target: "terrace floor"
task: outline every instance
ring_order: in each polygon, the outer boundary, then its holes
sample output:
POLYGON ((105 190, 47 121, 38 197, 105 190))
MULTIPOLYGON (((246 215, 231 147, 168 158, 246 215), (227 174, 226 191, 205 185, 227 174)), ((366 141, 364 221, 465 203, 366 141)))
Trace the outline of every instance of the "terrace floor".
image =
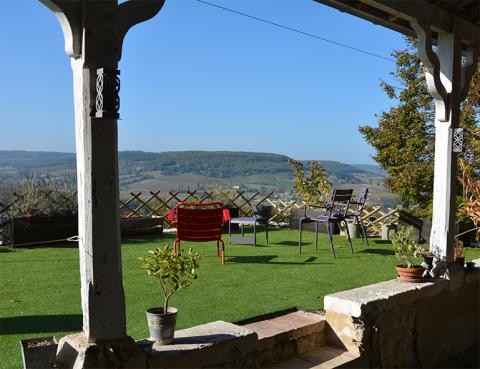
MULTIPOLYGON (((270 244, 266 245, 263 232, 258 232, 257 245, 226 245, 226 263, 222 266, 219 258, 215 256, 215 243, 182 243, 182 248, 192 248, 204 255, 198 272, 199 276, 192 286, 172 298, 171 305, 179 309, 177 330, 216 320, 235 322, 261 315, 296 307, 308 310, 319 310, 323 308, 323 297, 328 294, 394 278, 396 261, 390 242, 370 238, 370 246, 364 245, 360 239, 354 240, 355 255, 351 256, 345 236, 334 236, 337 259, 332 259, 325 234, 319 234, 319 250, 316 254, 313 249, 313 233, 305 232, 302 256, 298 254, 298 232, 287 228, 269 231, 270 244)), ((50 247, 20 248, 0 252, 0 369, 21 367, 20 339, 53 335, 58 339, 65 335, 82 330, 78 250, 70 245, 59 245, 50 247)), ((168 243, 173 244, 174 234, 167 234, 162 238, 140 238, 124 240, 122 244, 123 273, 126 301, 128 334, 137 339, 149 336, 144 310, 162 304, 162 295, 155 281, 147 276, 144 270, 140 268, 138 258, 154 248, 168 243)), ((480 249, 466 249, 466 261, 480 257, 480 249)))

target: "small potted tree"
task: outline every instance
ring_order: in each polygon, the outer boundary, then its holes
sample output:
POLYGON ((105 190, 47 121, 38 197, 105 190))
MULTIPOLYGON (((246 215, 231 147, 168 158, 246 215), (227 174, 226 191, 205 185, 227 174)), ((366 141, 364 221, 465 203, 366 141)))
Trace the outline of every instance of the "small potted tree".
POLYGON ((194 254, 191 248, 188 253, 180 252, 176 254, 168 244, 163 248, 158 248, 152 251, 149 251, 150 255, 139 258, 141 262, 142 268, 146 269, 147 274, 155 278, 158 282, 163 293, 164 299, 163 307, 154 307, 146 310, 147 317, 150 335, 150 339, 161 344, 169 344, 173 342, 177 316, 177 309, 173 307, 169 307, 169 301, 173 294, 189 286, 197 276, 197 270, 199 266, 200 255, 197 253, 194 254))
POLYGON ((416 260, 417 252, 419 248, 415 241, 410 238, 413 228, 414 227, 402 227, 400 226, 392 239, 392 244, 394 248, 396 257, 404 263, 396 265, 397 278, 400 282, 413 283, 423 282, 422 276, 425 270, 421 265, 415 264, 416 260))

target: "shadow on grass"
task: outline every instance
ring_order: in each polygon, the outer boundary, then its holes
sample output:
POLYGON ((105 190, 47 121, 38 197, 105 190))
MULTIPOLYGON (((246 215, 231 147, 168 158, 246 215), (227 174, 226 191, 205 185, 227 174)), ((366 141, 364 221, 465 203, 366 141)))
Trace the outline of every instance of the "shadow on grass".
MULTIPOLYGON (((279 245, 294 246, 298 246, 298 241, 282 241, 280 242, 275 243, 279 245)), ((306 242, 302 242, 302 245, 306 244, 307 245, 311 243, 306 242)))
POLYGON ((144 236, 138 237, 122 238, 121 242, 122 246, 129 246, 141 244, 151 243, 155 242, 160 244, 162 245, 166 243, 173 243, 173 242, 175 238, 175 234, 172 235, 174 236, 166 235, 159 237, 158 235, 144 236))
MULTIPOLYGON (((287 262, 275 261, 271 261, 279 256, 277 255, 261 255, 259 256, 235 256, 227 258, 226 260, 228 263, 251 264, 259 264, 282 265, 316 265, 320 263, 313 263, 313 262, 317 260, 317 257, 309 257, 302 262, 293 262, 285 261, 287 262)), ((320 264, 332 264, 330 263, 322 263, 320 264)))
POLYGON ((12 252, 16 251, 12 248, 14 247, 4 246, 0 246, 0 253, 5 253, 12 252))
POLYGON ((4 335, 9 334, 40 333, 48 333, 62 331, 82 331, 82 315, 78 314, 68 314, 66 315, 44 315, 22 316, 0 318, 0 334, 4 335))
POLYGON ((78 262, 78 258, 49 259, 39 259, 37 258, 33 259, 27 258, 23 258, 25 259, 17 260, 2 260, 2 263, 17 263, 21 264, 32 263, 48 263, 67 262, 78 262))
POLYGON ((358 252, 361 253, 366 253, 382 255, 393 255, 396 253, 392 250, 384 249, 365 249, 358 252))
POLYGON ((383 245, 387 244, 391 244, 391 241, 389 240, 374 240, 374 243, 377 244, 383 245))
POLYGON ((63 242, 48 242, 32 245, 34 244, 26 244, 28 243, 23 244, 13 245, 15 248, 20 249, 32 250, 37 249, 51 248, 66 249, 78 249, 78 242, 70 242, 66 243, 62 241, 63 242))

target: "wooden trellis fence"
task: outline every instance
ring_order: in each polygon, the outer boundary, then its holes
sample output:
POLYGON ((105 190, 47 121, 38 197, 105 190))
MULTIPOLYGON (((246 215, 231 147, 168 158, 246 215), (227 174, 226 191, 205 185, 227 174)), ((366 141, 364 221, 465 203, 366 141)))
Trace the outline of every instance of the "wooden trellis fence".
POLYGON ((368 234, 375 236, 381 236, 381 228, 382 224, 389 223, 397 224, 399 215, 399 209, 388 209, 385 211, 379 206, 366 206, 362 213, 362 219, 367 227, 368 234))
MULTIPOLYGON (((170 226, 166 218, 169 209, 173 208, 180 202, 185 201, 200 202, 217 201, 222 202, 226 207, 238 208, 238 216, 252 216, 252 205, 271 205, 274 209, 270 221, 275 222, 289 222, 290 214, 293 210, 302 208, 305 204, 302 200, 294 198, 290 200, 283 200, 276 197, 273 192, 264 195, 259 192, 233 191, 206 191, 200 192, 195 190, 184 193, 176 192, 169 192, 162 196, 160 191, 138 192, 131 192, 127 198, 120 201, 120 214, 122 218, 159 217, 164 218, 166 228, 170 226)), ((370 235, 380 235, 382 223, 398 223, 399 209, 392 209, 384 210, 379 206, 372 205, 365 208, 362 214, 362 218, 367 227, 370 235)), ((9 211, 22 200, 24 196, 14 193, 12 199, 7 203, 0 202, 0 223, 10 218, 9 211)), ((0 227, 0 235, 7 236, 8 230, 4 227, 0 227)))
POLYGON ((252 205, 257 205, 271 203, 277 210, 272 218, 279 217, 278 212, 285 213, 285 210, 281 208, 269 199, 274 193, 273 191, 266 195, 257 192, 253 193, 248 193, 245 191, 237 191, 233 192, 229 191, 206 191, 202 192, 194 191, 189 191, 186 193, 174 192, 170 192, 164 197, 160 196, 160 191, 151 191, 148 193, 136 192, 131 192, 129 198, 120 201, 120 213, 122 218, 147 217, 164 217, 167 223, 166 217, 168 210, 175 207, 179 202, 186 201, 198 202, 219 201, 228 207, 238 208, 239 216, 252 216, 252 205))

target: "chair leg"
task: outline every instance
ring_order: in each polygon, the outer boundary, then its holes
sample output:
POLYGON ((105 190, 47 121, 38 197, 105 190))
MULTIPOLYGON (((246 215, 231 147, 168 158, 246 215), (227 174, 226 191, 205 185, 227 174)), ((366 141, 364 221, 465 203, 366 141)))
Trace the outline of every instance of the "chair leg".
POLYGON ((180 239, 176 239, 174 242, 174 251, 173 249, 174 254, 175 254, 179 253, 180 249, 180 239))
POLYGON ((348 238, 349 243, 351 252, 353 256, 354 253, 351 240, 350 234, 348 228, 348 224, 346 220, 343 220, 344 224, 345 222, 345 227, 348 238))
POLYGON ((228 224, 229 240, 230 245, 231 243, 231 239, 230 241, 231 237, 231 222, 230 219, 228 224))
POLYGON ((244 224, 241 224, 241 236, 244 237, 244 224))
POLYGON ((225 262, 225 251, 224 242, 221 238, 219 241, 221 242, 222 246, 222 251, 221 262, 223 266, 225 262))
POLYGON ((303 219, 304 218, 300 219, 299 228, 299 254, 301 254, 302 250, 302 229, 303 219))
POLYGON ((330 247, 333 258, 337 258, 336 257, 333 245, 333 240, 332 235, 333 229, 330 227, 331 223, 327 223, 329 222, 325 223, 327 230, 328 237, 329 239, 330 247))
POLYGON ((353 224, 356 224, 358 228, 359 225, 360 227, 360 235, 363 243, 365 243, 363 230, 362 226, 359 221, 358 217, 355 216, 353 220, 353 224))
POLYGON ((268 232, 268 219, 265 225, 266 239, 267 244, 269 243, 268 232))
POLYGON ((362 219, 361 218, 359 219, 362 231, 362 233, 364 236, 367 246, 369 246, 369 243, 366 229, 362 219))
POLYGON ((217 240, 216 243, 216 247, 217 257, 220 256, 219 249, 219 240, 217 240))
POLYGON ((256 246, 256 222, 255 220, 253 227, 253 232, 254 242, 254 246, 256 246))
POLYGON ((315 222, 315 252, 318 252, 318 222, 315 222))

